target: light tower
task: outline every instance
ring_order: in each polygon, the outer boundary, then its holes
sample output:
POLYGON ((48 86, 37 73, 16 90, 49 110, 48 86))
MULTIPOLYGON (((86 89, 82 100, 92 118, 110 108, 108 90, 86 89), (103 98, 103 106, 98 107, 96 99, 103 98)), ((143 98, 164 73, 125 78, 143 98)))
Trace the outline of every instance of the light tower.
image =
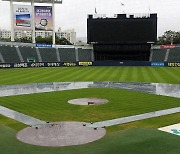
MULTIPOLYGON (((31 28, 32 34, 32 43, 36 43, 35 40, 35 18, 34 3, 43 3, 52 4, 52 32, 53 44, 55 44, 55 4, 62 4, 62 0, 1 0, 4 1, 9 1, 10 3, 10 9, 11 25, 11 41, 14 41, 14 13, 13 2, 18 2, 31 3, 32 20, 32 24, 31 28)), ((43 24, 42 25, 45 23, 43 22, 42 22, 43 24)))

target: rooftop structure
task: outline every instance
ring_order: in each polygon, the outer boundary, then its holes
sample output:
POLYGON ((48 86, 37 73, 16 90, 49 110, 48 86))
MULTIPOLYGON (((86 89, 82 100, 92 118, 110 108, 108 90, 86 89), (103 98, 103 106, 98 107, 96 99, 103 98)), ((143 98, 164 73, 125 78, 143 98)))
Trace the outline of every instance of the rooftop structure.
POLYGON ((41 3, 53 3, 54 2, 56 4, 62 4, 62 0, 1 0, 3 1, 7 1, 11 2, 9 1, 18 2, 28 2, 41 3))

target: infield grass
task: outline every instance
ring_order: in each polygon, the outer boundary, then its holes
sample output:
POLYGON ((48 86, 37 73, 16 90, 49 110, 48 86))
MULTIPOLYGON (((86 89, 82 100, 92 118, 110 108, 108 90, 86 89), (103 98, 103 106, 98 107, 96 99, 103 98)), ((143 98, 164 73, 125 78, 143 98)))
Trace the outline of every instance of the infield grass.
POLYGON ((161 96, 139 92, 125 90, 106 88, 92 88, 88 89, 83 89, 62 91, 52 92, 46 93, 32 94, 18 96, 0 97, 0 105, 4 106, 9 108, 45 121, 81 121, 92 122, 99 121, 117 118, 139 114, 149 112, 171 108, 180 106, 180 99, 171 97, 161 96), (109 103, 101 105, 91 106, 84 106, 74 105, 67 103, 68 100, 78 98, 85 98, 90 97, 104 98, 110 101, 109 103))

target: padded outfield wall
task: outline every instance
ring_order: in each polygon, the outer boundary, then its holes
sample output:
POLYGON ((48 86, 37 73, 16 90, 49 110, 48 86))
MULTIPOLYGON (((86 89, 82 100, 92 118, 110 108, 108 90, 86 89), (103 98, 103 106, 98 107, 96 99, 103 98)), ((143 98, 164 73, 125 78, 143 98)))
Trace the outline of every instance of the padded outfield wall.
POLYGON ((141 66, 158 67, 180 67, 180 62, 146 62, 138 61, 140 62, 135 61, 127 62, 123 62, 111 61, 107 62, 101 61, 94 61, 96 62, 91 61, 89 62, 42 62, 24 63, 1 63, 0 65, 0 69, 7 68, 30 68, 47 67, 68 67, 85 66, 119 66, 141 66))

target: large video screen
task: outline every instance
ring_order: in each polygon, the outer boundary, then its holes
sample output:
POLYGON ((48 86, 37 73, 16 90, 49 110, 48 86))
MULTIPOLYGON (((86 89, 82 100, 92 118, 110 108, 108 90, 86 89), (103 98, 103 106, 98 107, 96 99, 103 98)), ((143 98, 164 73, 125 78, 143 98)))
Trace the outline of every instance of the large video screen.
POLYGON ((139 43, 156 42, 157 38, 157 16, 154 18, 123 18, 125 19, 117 18, 98 18, 94 19, 92 18, 88 18, 87 25, 87 35, 88 43, 135 43, 139 43))

